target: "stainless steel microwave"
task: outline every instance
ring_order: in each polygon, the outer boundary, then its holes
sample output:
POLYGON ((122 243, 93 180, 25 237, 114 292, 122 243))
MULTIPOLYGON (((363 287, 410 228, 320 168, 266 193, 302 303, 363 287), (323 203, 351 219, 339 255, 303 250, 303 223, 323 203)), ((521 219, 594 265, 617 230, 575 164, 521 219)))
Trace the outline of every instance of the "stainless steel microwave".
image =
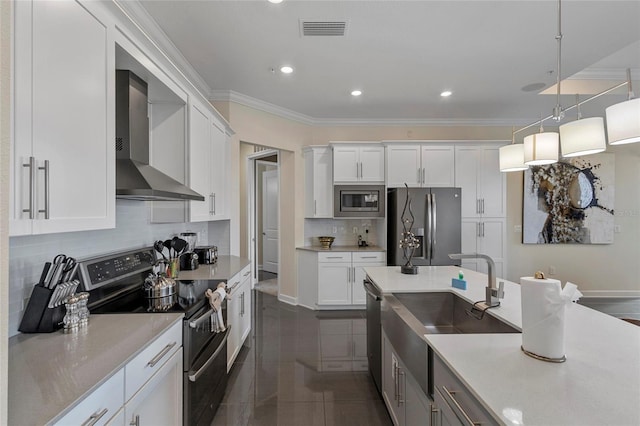
POLYGON ((361 218, 384 217, 385 205, 385 189, 384 185, 334 185, 334 217, 354 217, 361 218))

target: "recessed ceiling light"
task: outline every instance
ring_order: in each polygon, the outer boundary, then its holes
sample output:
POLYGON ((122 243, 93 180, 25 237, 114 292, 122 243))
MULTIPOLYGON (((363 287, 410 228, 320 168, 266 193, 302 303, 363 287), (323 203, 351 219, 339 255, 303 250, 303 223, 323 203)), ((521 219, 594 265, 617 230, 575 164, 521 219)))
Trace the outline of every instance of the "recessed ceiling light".
POLYGON ((452 92, 450 91, 444 91, 439 95, 442 97, 448 97, 452 95, 452 92))
POLYGON ((281 2, 284 0, 267 0, 271 3, 276 4, 282 3, 281 2))
POLYGON ((352 96, 356 96, 356 97, 361 95, 362 93, 362 91, 358 90, 353 90, 351 93, 352 96))
POLYGON ((281 72, 285 74, 289 74, 293 72, 293 68, 290 66, 282 66, 280 69, 281 72))

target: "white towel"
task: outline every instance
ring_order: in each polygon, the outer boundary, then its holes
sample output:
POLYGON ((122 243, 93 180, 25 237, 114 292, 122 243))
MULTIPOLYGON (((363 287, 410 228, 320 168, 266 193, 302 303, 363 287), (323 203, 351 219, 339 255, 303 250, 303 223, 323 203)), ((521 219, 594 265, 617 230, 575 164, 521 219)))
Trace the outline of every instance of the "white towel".
POLYGON ((210 305, 215 314, 211 318, 211 327, 213 332, 222 332, 226 330, 226 328, 221 307, 223 301, 227 296, 226 292, 223 285, 218 287, 215 291, 208 289, 205 294, 209 300, 210 305))

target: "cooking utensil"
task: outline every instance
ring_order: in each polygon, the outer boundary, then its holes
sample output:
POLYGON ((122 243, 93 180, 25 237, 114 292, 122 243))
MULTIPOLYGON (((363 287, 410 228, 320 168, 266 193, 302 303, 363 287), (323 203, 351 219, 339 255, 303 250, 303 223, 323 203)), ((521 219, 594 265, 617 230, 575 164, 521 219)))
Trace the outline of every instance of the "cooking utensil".
POLYGON ((180 238, 174 238, 172 241, 174 250, 178 251, 177 252, 177 255, 180 256, 188 246, 188 242, 180 238))
POLYGON ((165 247, 164 246, 163 242, 159 240, 159 241, 154 242, 154 246, 153 246, 156 251, 161 254, 164 260, 168 260, 166 256, 165 256, 163 252, 165 247))
POLYGON ((175 257, 175 256, 171 254, 171 240, 168 239, 163 242, 164 247, 168 249, 170 258, 175 257))

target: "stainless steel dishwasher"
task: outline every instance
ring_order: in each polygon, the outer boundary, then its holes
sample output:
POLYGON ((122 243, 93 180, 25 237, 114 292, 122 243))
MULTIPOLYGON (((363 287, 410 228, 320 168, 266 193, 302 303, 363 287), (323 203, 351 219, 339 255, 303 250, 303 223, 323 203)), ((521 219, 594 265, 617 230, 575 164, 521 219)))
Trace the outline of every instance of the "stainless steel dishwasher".
POLYGON ((374 380, 378 392, 381 393, 382 368, 381 351, 381 293, 370 280, 368 275, 363 282, 364 287, 367 294, 366 301, 366 318, 367 340, 367 353, 369 370, 374 380))

